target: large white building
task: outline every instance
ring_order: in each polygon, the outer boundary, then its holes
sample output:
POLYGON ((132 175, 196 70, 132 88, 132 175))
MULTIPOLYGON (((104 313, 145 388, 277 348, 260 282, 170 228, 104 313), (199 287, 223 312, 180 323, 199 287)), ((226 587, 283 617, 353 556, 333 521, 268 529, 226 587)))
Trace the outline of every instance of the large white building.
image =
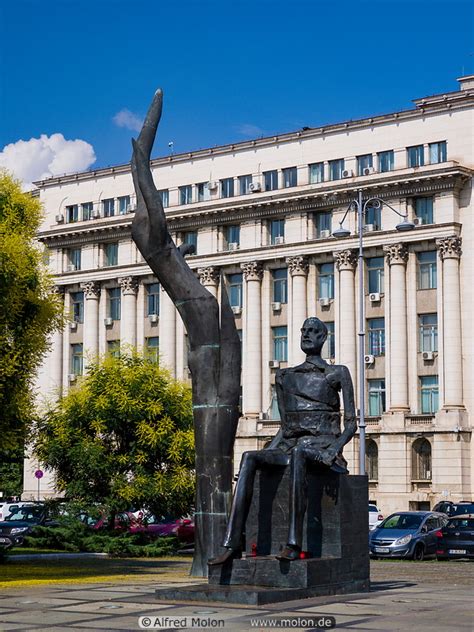
MULTIPOLYGON (((243 345, 242 412, 236 447, 236 468, 242 451, 264 445, 279 427, 273 389, 276 368, 301 362, 299 330, 306 315, 315 315, 325 321, 331 333, 325 351, 326 358, 349 366, 357 392, 360 379, 365 379, 367 402, 367 462, 371 497, 384 511, 428 507, 442 499, 470 499, 473 494, 473 448, 474 372, 472 336, 473 292, 473 204, 472 197, 474 76, 459 78, 460 90, 415 100, 412 109, 177 155, 152 160, 152 172, 166 209, 169 227, 177 242, 194 242, 198 251, 187 260, 212 293, 222 278, 226 281, 243 345), (357 218, 351 210, 345 223, 353 235, 341 241, 331 235, 360 189, 365 199, 377 195, 418 224, 412 232, 400 233, 394 229, 400 218, 388 207, 370 209, 365 218, 364 267, 357 266, 357 218), (357 320, 360 307, 356 288, 359 274, 364 274, 367 337, 365 377, 358 374, 357 320)), ((129 165, 52 178, 37 184, 46 215, 38 237, 49 251, 51 268, 71 321, 64 331, 55 335, 51 351, 38 378, 40 395, 64 393, 86 368, 88 358, 130 344, 159 350, 161 360, 179 379, 188 379, 185 330, 171 302, 161 290, 130 237, 135 198, 129 165)), ((35 462, 29 461, 26 468, 24 497, 36 495, 35 462)), ((358 437, 344 450, 352 472, 358 472, 358 437)))

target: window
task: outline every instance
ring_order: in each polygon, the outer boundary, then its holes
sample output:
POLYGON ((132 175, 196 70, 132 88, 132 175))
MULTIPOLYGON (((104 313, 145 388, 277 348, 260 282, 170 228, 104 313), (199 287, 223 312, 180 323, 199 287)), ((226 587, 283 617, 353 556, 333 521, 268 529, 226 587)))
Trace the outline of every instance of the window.
POLYGON ((384 257, 373 257, 367 259, 368 279, 368 289, 369 293, 384 293, 384 257))
POLYGON ((107 342, 107 353, 112 356, 115 357, 119 357, 120 355, 120 341, 118 340, 110 340, 108 341, 107 342))
POLYGON ((271 171, 263 172, 264 180, 264 187, 265 191, 275 190, 278 189, 278 170, 273 170, 271 171))
POLYGON ((275 420, 280 420, 281 418, 279 409, 278 404, 276 389, 275 385, 271 385, 271 401, 269 413, 270 413, 270 419, 275 420))
POLYGON ((437 289, 437 255, 436 251, 429 251, 427 252, 422 252, 418 253, 418 289, 437 289))
POLYGON ((333 160, 329 161, 329 180, 338 180, 342 178, 342 173, 344 170, 344 159, 333 160))
POLYGON ((332 214, 329 210, 329 212, 321 212, 315 213, 314 218, 315 222, 316 234, 317 238, 326 238, 331 236, 332 230, 332 214))
POLYGON ((118 243, 114 242, 115 243, 111 243, 105 244, 104 249, 104 260, 105 258, 104 265, 107 266, 113 266, 118 265, 118 243))
POLYGON ((321 357, 326 360, 334 359, 335 355, 335 335, 334 322, 326 322, 324 323, 326 326, 328 331, 328 335, 321 352, 321 357))
POLYGON ((365 214, 365 227, 371 226, 373 230, 381 230, 381 207, 371 206, 367 206, 365 214))
POLYGON ((376 380, 368 380, 368 392, 369 416, 380 416, 385 410, 386 403, 385 398, 385 379, 378 379, 376 380))
POLYGON ((197 252, 197 231, 187 231, 182 234, 182 239, 184 244, 186 244, 193 245, 195 249, 195 255, 197 252))
POLYGON ((439 395, 438 378, 437 374, 432 376, 424 376, 420 377, 420 406, 422 414, 434 414, 438 411, 439 405, 439 395))
POLYGON ((323 298, 330 299, 334 298, 334 263, 325 263, 318 266, 318 298, 322 299, 323 298))
POLYGON ((152 315, 159 315, 160 295, 160 287, 159 283, 152 283, 146 285, 147 301, 147 316, 152 315))
POLYGON ((415 214, 422 224, 433 224, 433 197, 418 197, 414 199, 414 204, 415 214))
POLYGON ((282 170, 283 182, 283 187, 288 188, 297 186, 297 167, 291 167, 289 168, 285 168, 282 170))
POLYGON ((228 283, 229 297, 229 302, 231 307, 242 307, 242 281, 243 277, 242 274, 232 274, 227 276, 228 283))
POLYGON ((89 220, 92 218, 93 210, 93 203, 91 202, 86 202, 81 205, 82 209, 82 220, 87 221, 85 220, 89 220))
POLYGON ((421 352, 429 351, 436 352, 438 349, 438 337, 437 314, 425 314, 419 315, 419 330, 420 334, 419 343, 419 348, 421 352))
POLYGON ((378 447, 376 442, 369 438, 366 442, 366 471, 368 475, 368 479, 374 481, 378 481, 378 447))
POLYGON ((310 164, 309 167, 309 180, 310 184, 319 183, 324 182, 324 165, 323 161, 318 163, 310 164))
POLYGON ((240 244, 240 225, 230 225, 226 227, 226 240, 228 248, 231 249, 237 248, 240 244))
POLYGON ((201 183, 197 183, 197 200, 198 202, 202 202, 210 200, 211 197, 209 187, 209 182, 205 182, 201 183))
POLYGON ((146 340, 146 354, 149 359, 153 362, 158 363, 159 361, 159 337, 147 337, 146 340))
POLYGON ((423 145, 416 145, 418 146, 407 147, 407 167, 418 167, 424 165, 424 149, 423 145))
POLYGON ((270 220, 270 234, 271 244, 276 245, 274 244, 279 244, 284 243, 285 227, 285 219, 279 219, 275 220, 270 220))
POLYGON ((66 222, 71 223, 73 223, 79 221, 79 208, 77 204, 75 205, 66 206, 66 222))
POLYGON ((287 326, 281 326, 277 327, 272 327, 273 349, 273 359, 277 361, 283 362, 287 362, 287 326))
POLYGON ((112 198, 108 199, 105 199, 102 201, 103 217, 110 217, 115 215, 115 200, 112 198))
POLYGON ((107 291, 107 316, 113 320, 120 320, 121 310, 121 292, 120 288, 112 288, 107 291))
POLYGON ((431 444, 427 439, 421 438, 415 441, 412 445, 412 480, 418 481, 431 480, 431 444))
POLYGON ((385 329, 384 318, 376 318, 372 319, 368 319, 368 353, 375 356, 381 356, 385 355, 385 329))
POLYGON ((387 151, 380 152, 377 154, 378 160, 378 168, 379 172, 386 172, 390 171, 394 169, 394 153, 392 149, 387 151))
POLYGON ((118 198, 118 204, 119 214, 123 215, 127 213, 129 209, 130 205, 130 196, 122 196, 118 198))
POLYGON ((228 178, 220 180, 221 188, 221 196, 222 198, 226 198, 233 197, 234 195, 234 179, 232 178, 228 178))
POLYGON ((245 195, 251 192, 249 188, 252 181, 252 176, 250 175, 242 175, 244 176, 239 176, 239 191, 240 195, 245 195))
POLYGON ((273 302, 277 302, 287 304, 287 280, 288 272, 287 268, 276 269, 271 271, 272 277, 272 298, 273 302))
POLYGON ((364 169, 371 168, 373 167, 373 156, 372 154, 368 154, 366 155, 358 156, 357 159, 357 172, 359 176, 365 175, 364 174, 364 169))
POLYGON ((68 261, 68 271, 73 271, 81 269, 81 248, 72 248, 67 251, 68 261))
POLYGON ((447 148, 446 141, 440 141, 442 142, 430 143, 429 146, 429 150, 430 164, 434 164, 444 162, 447 160, 447 148))
POLYGON ((183 186, 179 187, 179 204, 184 205, 192 203, 192 186, 190 185, 185 185, 187 186, 183 186))
POLYGON ((77 292, 71 293, 71 304, 72 318, 73 322, 78 323, 84 323, 84 291, 77 292))
POLYGON ((169 207, 169 191, 168 189, 164 189, 162 190, 158 190, 158 194, 160 195, 162 203, 163 208, 165 208, 169 207))
POLYGON ((70 363, 71 374, 78 376, 83 374, 83 344, 81 343, 71 345, 71 365, 70 363))

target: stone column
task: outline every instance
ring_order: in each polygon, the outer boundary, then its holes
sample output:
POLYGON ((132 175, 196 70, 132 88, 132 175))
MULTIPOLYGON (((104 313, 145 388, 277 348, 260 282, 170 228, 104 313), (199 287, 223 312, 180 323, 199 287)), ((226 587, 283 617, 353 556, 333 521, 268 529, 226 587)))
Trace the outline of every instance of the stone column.
POLYGON ((357 359, 356 311, 355 306, 355 273, 357 262, 357 254, 355 250, 350 249, 346 249, 334 253, 336 266, 339 271, 339 295, 337 299, 339 303, 339 330, 336 342, 339 348, 339 363, 348 366, 355 387, 356 387, 357 373, 356 369, 357 359))
POLYGON ((99 354, 99 311, 100 283, 93 281, 86 281, 80 286, 84 293, 84 314, 83 337, 83 361, 84 373, 87 367, 99 354))
POLYGON ((461 249, 462 241, 460 237, 454 235, 435 241, 440 253, 440 257, 442 261, 443 289, 442 303, 443 307, 443 328, 442 337, 443 349, 444 395, 443 408, 447 409, 458 408, 463 408, 462 356, 461 319, 460 286, 459 261, 462 253, 461 249))
POLYGON ((245 325, 245 346, 243 356, 243 370, 244 380, 243 401, 244 415, 257 416, 262 410, 261 394, 262 390, 262 372, 261 367, 262 339, 261 283, 263 276, 263 267, 261 262, 257 261, 240 264, 246 282, 245 325))
POLYGON ((201 283, 213 296, 217 298, 217 291, 220 275, 219 268, 212 266, 208 266, 210 267, 198 268, 198 273, 199 279, 201 283))
POLYGON ((292 324, 291 349, 289 349, 289 356, 288 360, 290 365, 301 364, 305 359, 305 355, 300 346, 300 331, 304 321, 307 317, 307 278, 309 267, 308 259, 303 256, 294 256, 286 259, 291 277, 292 281, 292 300, 291 304, 292 316, 291 320, 292 324))
POLYGON ((132 276, 118 278, 119 285, 121 288, 121 307, 120 330, 120 345, 136 347, 136 327, 137 313, 136 299, 138 288, 138 279, 132 276))
POLYGON ((171 373, 173 377, 176 377, 176 310, 173 303, 160 284, 160 306, 159 329, 159 345, 160 361, 171 373))
POLYGON ((402 411, 409 410, 408 397, 408 357, 407 334, 407 307, 406 284, 406 267, 408 259, 408 251, 404 243, 383 246, 390 269, 389 289, 390 293, 390 355, 389 359, 390 367, 390 411, 402 411))

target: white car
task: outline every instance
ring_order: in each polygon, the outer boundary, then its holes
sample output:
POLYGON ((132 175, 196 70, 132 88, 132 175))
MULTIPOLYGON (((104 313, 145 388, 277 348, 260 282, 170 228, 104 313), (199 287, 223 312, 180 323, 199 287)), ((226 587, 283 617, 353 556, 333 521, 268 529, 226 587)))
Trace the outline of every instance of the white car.
POLYGON ((376 505, 370 503, 368 507, 369 515, 369 530, 372 530, 378 526, 383 520, 383 516, 380 512, 376 505))
POLYGON ((26 505, 37 504, 39 503, 33 503, 33 501, 19 501, 17 502, 0 503, 0 521, 5 520, 5 517, 11 514, 16 512, 19 508, 26 505))

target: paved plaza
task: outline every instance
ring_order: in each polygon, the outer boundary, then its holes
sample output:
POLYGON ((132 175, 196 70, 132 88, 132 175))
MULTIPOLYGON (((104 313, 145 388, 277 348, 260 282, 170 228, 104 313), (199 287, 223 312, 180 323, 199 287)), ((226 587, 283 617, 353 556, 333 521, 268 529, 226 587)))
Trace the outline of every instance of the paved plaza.
POLYGON ((329 617, 335 617, 336 629, 390 631, 394 630, 439 631, 473 630, 474 626, 473 607, 474 564, 463 561, 444 563, 426 561, 421 563, 379 561, 371 562, 372 589, 370 593, 331 597, 322 597, 257 607, 188 603, 163 604, 156 601, 154 594, 157 587, 187 585, 201 581, 188 578, 189 563, 185 561, 162 566, 163 580, 144 581, 131 577, 131 582, 59 584, 4 589, 0 597, 0 631, 13 630, 139 630, 139 617, 143 617, 141 629, 213 629, 260 630, 272 627, 268 622, 299 616, 301 626, 297 627, 294 621, 285 625, 286 629, 315 629, 307 624, 329 617))

